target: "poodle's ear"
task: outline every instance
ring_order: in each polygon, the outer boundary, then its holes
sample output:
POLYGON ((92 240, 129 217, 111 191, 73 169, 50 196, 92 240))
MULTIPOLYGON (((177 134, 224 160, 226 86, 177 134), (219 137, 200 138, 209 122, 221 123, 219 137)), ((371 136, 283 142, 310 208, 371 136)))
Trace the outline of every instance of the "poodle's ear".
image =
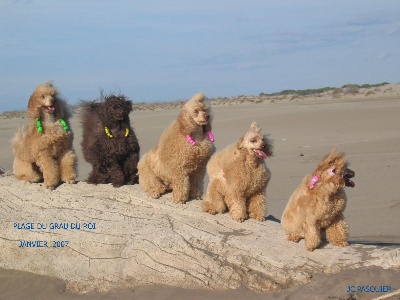
POLYGON ((41 112, 41 106, 39 102, 37 100, 37 96, 34 92, 30 97, 27 110, 28 117, 36 119, 36 118, 40 118, 42 117, 41 112))
POLYGON ((337 172, 333 172, 332 174, 332 170, 335 169, 339 170, 343 168, 346 164, 346 161, 345 154, 346 153, 337 151, 336 147, 334 147, 329 154, 326 154, 318 165, 314 173, 318 176, 323 177, 324 174, 326 178, 340 178, 340 176, 336 176, 334 177, 329 175, 339 175, 339 173, 337 172), (328 174, 328 176, 325 175, 328 174))
POLYGON ((209 121, 207 126, 206 124, 206 131, 211 131, 212 125, 213 115, 211 109, 211 100, 203 94, 201 92, 201 94, 203 97, 201 101, 199 101, 203 106, 204 110, 205 110, 209 117, 209 121))
POLYGON ((187 107, 183 106, 177 118, 177 121, 179 125, 181 132, 185 134, 191 134, 192 131, 196 129, 196 125, 190 120, 190 116, 187 110, 187 107))
POLYGON ((255 122, 252 122, 252 123, 249 129, 239 140, 236 145, 237 147, 237 149, 242 149, 247 147, 244 144, 248 142, 249 138, 249 136, 254 135, 255 131, 256 133, 255 129, 257 126, 255 122))
POLYGON ((244 142, 245 136, 246 135, 242 136, 236 144, 236 148, 239 149, 240 149, 244 148, 243 144, 244 142))
POLYGON ((132 106, 133 104, 131 100, 125 100, 125 105, 129 113, 130 112, 131 112, 133 108, 132 106))
POLYGON ((71 117, 71 113, 68 107, 68 106, 64 100, 58 97, 56 97, 55 105, 55 117, 58 119, 63 119, 67 120, 71 117))

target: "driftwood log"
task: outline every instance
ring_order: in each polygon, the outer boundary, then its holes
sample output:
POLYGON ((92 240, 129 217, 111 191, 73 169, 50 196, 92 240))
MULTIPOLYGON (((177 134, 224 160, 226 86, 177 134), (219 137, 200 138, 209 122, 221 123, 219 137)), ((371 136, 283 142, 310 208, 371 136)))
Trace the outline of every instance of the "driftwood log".
POLYGON ((199 288, 220 290, 237 288, 242 285, 256 291, 270 291, 309 282, 314 273, 336 273, 346 269, 374 265, 392 269, 400 268, 400 249, 395 248, 359 245, 355 244, 344 248, 335 247, 328 244, 312 252, 305 251, 303 241, 298 244, 287 241, 281 226, 276 218, 270 217, 264 222, 250 220, 240 223, 231 220, 228 214, 214 216, 200 211, 201 201, 191 201, 186 204, 174 204, 168 195, 156 200, 146 196, 138 185, 114 188, 110 185, 89 185, 83 182, 72 185, 63 184, 53 191, 47 190, 40 184, 31 184, 18 181, 8 174, 2 174, 0 180, 0 267, 28 271, 39 274, 57 277, 65 281, 71 292, 104 291, 116 288, 133 287, 142 285, 159 284, 188 288, 199 288))

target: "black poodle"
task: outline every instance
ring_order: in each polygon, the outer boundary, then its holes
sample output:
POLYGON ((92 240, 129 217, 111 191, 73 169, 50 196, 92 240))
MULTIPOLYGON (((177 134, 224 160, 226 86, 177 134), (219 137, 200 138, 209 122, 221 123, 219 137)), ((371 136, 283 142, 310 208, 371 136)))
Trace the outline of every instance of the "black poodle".
POLYGON ((140 155, 140 147, 136 136, 130 124, 129 114, 132 110, 132 102, 122 95, 111 95, 106 97, 102 102, 84 102, 82 118, 83 132, 82 149, 85 160, 92 165, 92 170, 86 182, 93 184, 106 183, 111 183, 115 188, 126 184, 131 184, 138 183, 137 166, 140 155))

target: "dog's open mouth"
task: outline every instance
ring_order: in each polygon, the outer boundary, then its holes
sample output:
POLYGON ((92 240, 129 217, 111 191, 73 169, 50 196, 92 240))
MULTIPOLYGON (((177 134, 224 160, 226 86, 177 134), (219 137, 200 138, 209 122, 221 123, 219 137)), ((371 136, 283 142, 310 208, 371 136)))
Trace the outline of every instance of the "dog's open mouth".
POLYGON ((55 106, 45 106, 45 108, 46 108, 50 111, 54 112, 55 110, 55 106))
POLYGON ((268 157, 266 153, 264 151, 257 149, 253 149, 253 153, 254 152, 259 156, 265 159, 268 157))
POLYGON ((345 184, 345 186, 350 187, 355 187, 355 183, 350 179, 353 178, 355 176, 355 172, 349 169, 346 169, 344 172, 343 177, 345 184))
POLYGON ((344 178, 345 184, 345 186, 350 187, 355 187, 355 183, 351 180, 347 178, 344 178))

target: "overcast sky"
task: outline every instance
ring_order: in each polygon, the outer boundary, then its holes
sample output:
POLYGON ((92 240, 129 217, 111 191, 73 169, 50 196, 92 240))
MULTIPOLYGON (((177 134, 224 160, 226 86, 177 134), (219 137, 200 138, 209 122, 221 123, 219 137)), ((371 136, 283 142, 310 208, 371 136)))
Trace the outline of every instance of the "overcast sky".
POLYGON ((262 92, 270 93, 288 89, 305 89, 329 86, 338 87, 350 83, 400 82, 400 0, 357 1, 351 0, 298 0, 288 1, 248 0, 242 1, 226 0, 21 0, 0 0, 0 111, 19 109, 25 109, 30 95, 38 84, 51 80, 70 104, 99 97, 99 90, 124 94, 135 102, 164 101, 190 98, 195 92, 203 91, 208 97, 247 95, 257 95, 262 92))

